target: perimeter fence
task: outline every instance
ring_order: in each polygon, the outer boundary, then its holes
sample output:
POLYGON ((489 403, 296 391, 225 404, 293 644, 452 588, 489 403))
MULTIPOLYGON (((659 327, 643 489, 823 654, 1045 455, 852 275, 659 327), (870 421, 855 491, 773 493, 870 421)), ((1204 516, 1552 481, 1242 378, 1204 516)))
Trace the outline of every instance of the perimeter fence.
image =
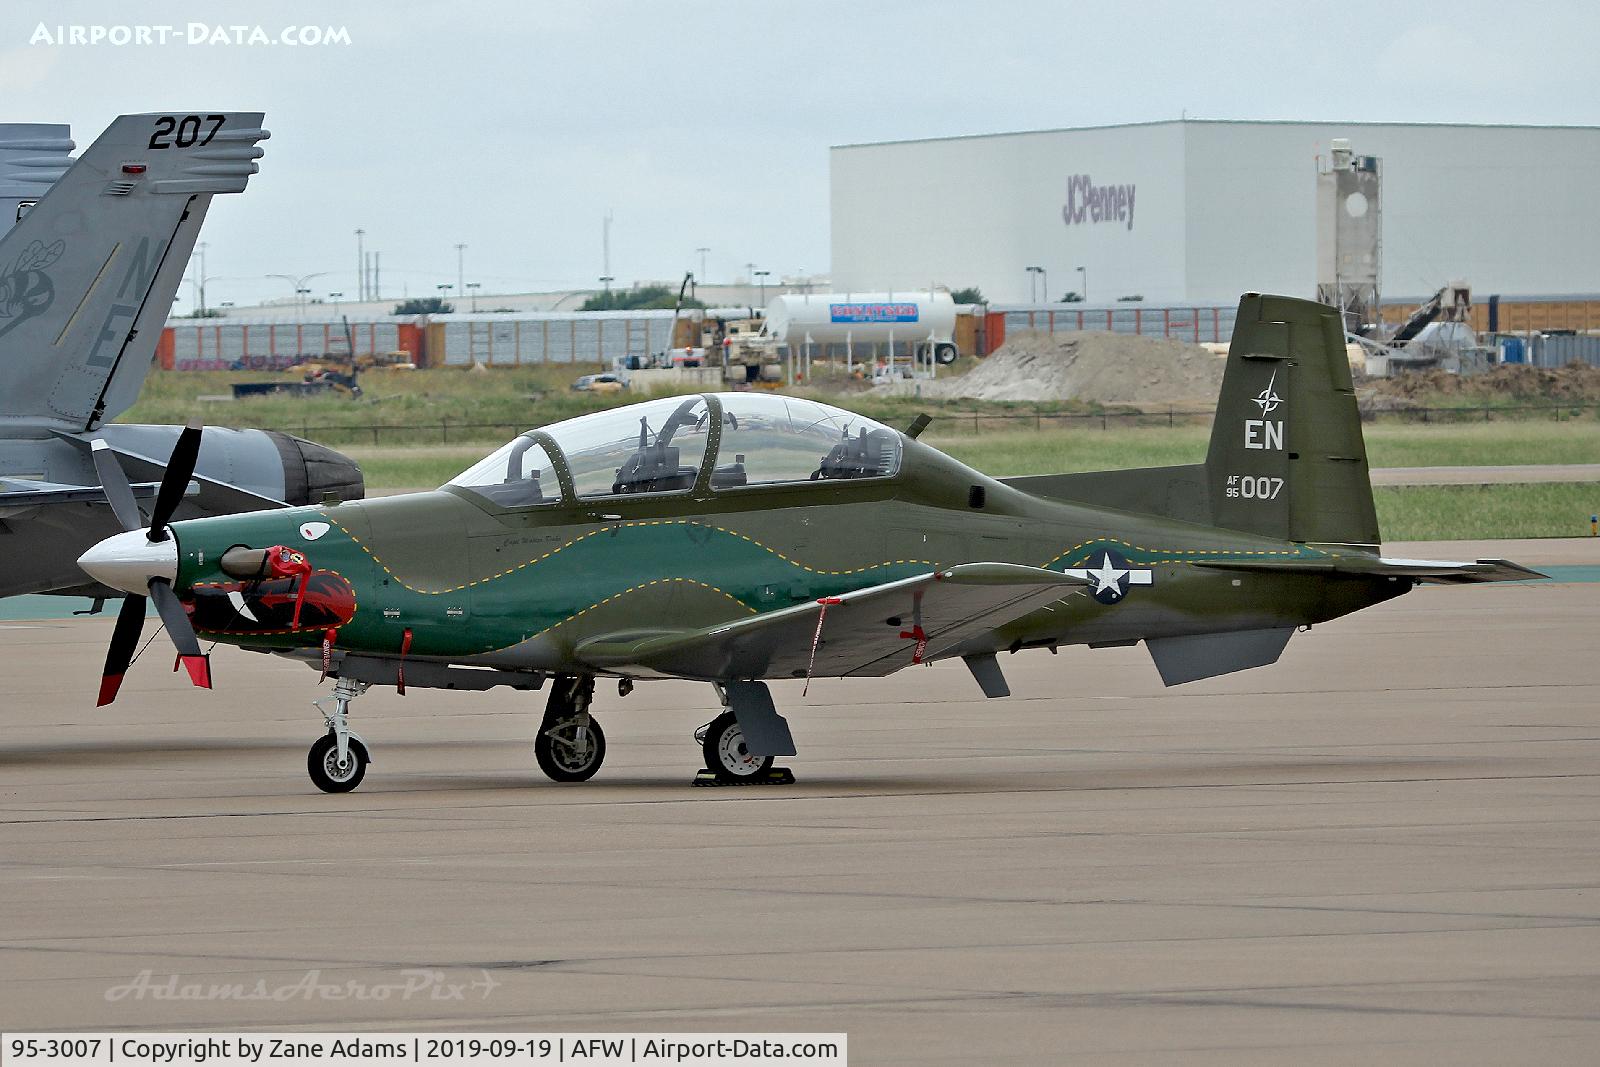
MULTIPOLYGON (((934 420, 929 430, 935 434, 977 434, 994 431, 1069 429, 1104 431, 1120 429, 1206 425, 1214 419, 1215 409, 1174 408, 1071 413, 1045 410, 988 412, 930 410, 934 420)), ((357 445, 406 447, 500 443, 531 428, 527 425, 502 422, 459 421, 447 419, 399 424, 362 423, 340 424, 308 422, 260 426, 334 446, 357 445)), ((1561 422, 1587 419, 1600 421, 1600 404, 1564 404, 1461 407, 1402 407, 1362 412, 1363 422, 1370 424, 1453 424, 1545 420, 1561 422)))

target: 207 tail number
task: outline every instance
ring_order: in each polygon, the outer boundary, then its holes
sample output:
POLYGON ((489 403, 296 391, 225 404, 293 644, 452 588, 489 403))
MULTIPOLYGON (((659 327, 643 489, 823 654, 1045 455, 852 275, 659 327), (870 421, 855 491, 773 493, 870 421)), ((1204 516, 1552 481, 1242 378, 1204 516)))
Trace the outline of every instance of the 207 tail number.
POLYGON ((210 143, 225 122, 225 115, 214 115, 160 116, 156 122, 156 128, 149 139, 148 148, 154 150, 162 150, 175 147, 179 148, 202 147, 210 143))

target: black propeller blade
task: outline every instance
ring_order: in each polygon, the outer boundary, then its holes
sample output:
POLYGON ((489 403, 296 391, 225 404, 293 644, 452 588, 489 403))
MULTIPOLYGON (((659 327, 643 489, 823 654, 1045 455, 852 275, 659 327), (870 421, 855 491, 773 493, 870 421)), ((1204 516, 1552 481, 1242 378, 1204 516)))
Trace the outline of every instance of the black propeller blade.
POLYGON ((151 518, 149 539, 153 542, 165 541, 168 537, 167 524, 182 499, 195 468, 203 436, 202 422, 193 417, 179 435, 165 469, 151 518))
POLYGON ((149 582, 150 594, 178 653, 178 661, 187 669, 194 686, 211 688, 209 657, 202 654, 197 636, 186 611, 168 582, 160 577, 149 582))
POLYGON ((125 531, 140 530, 144 524, 127 479, 111 448, 103 440, 97 439, 91 443, 91 453, 96 472, 103 490, 115 516, 125 531))
POLYGON ((105 706, 113 701, 135 654, 142 632, 146 610, 146 597, 129 593, 124 599, 115 624, 106 658, 97 706, 105 706))
MULTIPOLYGON (((149 596, 127 593, 115 624, 106 659, 97 706, 112 703, 135 655, 143 627, 148 599, 153 600, 178 653, 178 664, 186 668, 194 685, 211 689, 209 657, 203 654, 188 614, 166 578, 156 577, 148 581, 149 596)), ((182 500, 197 463, 204 432, 200 420, 193 418, 179 435, 165 469, 152 512, 147 537, 152 544, 170 540, 168 523, 182 500)), ((98 477, 112 511, 125 530, 136 531, 145 528, 128 481, 112 449, 101 439, 92 443, 92 455, 98 477)))

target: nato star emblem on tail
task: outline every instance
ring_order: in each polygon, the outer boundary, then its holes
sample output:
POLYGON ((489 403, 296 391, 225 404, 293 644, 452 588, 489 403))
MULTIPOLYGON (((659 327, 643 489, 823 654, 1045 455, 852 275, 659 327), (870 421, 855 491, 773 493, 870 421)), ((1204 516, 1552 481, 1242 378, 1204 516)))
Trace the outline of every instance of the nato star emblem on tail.
POLYGON ((1254 400, 1260 407, 1263 415, 1269 414, 1278 408, 1282 403, 1282 398, 1274 392, 1276 371, 1274 371, 1267 386, 1254 400))

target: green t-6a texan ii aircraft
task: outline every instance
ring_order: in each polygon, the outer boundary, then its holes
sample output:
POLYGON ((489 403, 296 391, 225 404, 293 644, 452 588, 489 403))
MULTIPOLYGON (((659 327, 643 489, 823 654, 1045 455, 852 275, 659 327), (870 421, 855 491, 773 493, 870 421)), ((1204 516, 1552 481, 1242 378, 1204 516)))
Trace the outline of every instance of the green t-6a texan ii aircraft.
MULTIPOLYGON (((1198 465, 1010 479, 989 478, 915 439, 925 418, 904 433, 812 400, 746 392, 657 399, 528 431, 434 492, 171 523, 166 486, 143 530, 113 456, 101 452, 104 488, 130 529, 95 546, 79 562, 94 579, 130 593, 111 641, 100 702, 112 699, 138 641, 148 592, 198 685, 211 681, 199 637, 300 659, 338 681, 309 759, 312 780, 328 792, 355 788, 369 764, 368 746, 348 728, 348 704, 372 685, 550 690, 534 750, 541 769, 556 781, 585 781, 601 767, 606 739, 590 707, 597 678, 614 677, 625 695, 638 679, 683 678, 712 682, 726 710, 699 733, 708 770, 727 780, 758 780, 795 746, 765 682, 782 678, 876 676, 959 655, 987 697, 1009 695, 996 653, 1070 645, 1146 645, 1166 685, 1274 663, 1294 631, 1392 598, 1420 583, 1510 580, 1541 576, 1510 563, 1403 560, 1381 557, 1367 462, 1337 310, 1313 302, 1250 294, 1241 303, 1207 459, 1198 465)), ((176 458, 166 481, 184 477, 176 458)))

